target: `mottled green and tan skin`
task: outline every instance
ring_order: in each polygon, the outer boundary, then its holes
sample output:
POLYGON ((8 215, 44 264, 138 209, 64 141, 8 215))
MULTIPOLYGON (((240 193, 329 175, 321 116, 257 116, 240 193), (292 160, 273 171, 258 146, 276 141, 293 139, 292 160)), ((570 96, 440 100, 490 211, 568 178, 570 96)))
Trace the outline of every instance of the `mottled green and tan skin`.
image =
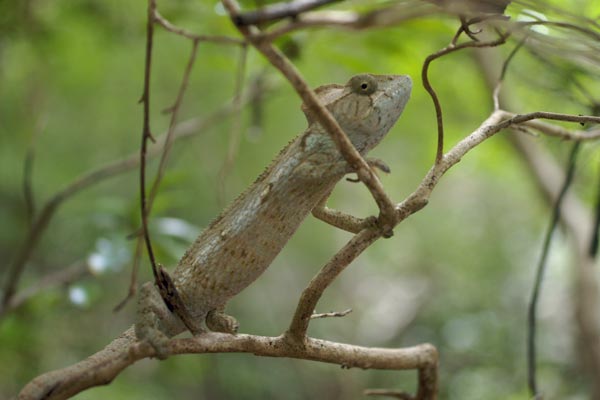
MULTIPOLYGON (((345 174, 352 172, 327 132, 314 119, 308 110, 304 109, 309 127, 286 147, 259 178, 201 233, 179 262, 171 277, 191 317, 200 327, 204 321, 211 330, 230 331, 236 329, 235 322, 219 313, 227 301, 248 286, 264 272, 307 216, 332 189, 345 174)), ((331 84, 319 87, 315 92, 336 119, 358 151, 364 155, 381 141, 400 116, 409 98, 412 84, 409 76, 360 74, 353 77, 344 85, 331 84)), ((148 283, 143 287, 139 304, 140 318, 135 328, 138 339, 147 339, 157 350, 163 341, 185 330, 183 323, 167 309, 154 285, 148 283)))

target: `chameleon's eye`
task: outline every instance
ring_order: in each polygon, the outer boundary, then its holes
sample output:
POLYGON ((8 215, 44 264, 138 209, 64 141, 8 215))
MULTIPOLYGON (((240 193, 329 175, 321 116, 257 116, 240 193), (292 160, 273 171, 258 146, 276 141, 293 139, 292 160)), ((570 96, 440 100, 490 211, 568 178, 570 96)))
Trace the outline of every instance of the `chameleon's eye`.
POLYGON ((362 75, 357 75, 351 78, 350 82, 349 82, 353 92, 360 94, 369 95, 373 93, 377 90, 377 83, 374 77, 370 75, 366 74, 360 74, 362 75))

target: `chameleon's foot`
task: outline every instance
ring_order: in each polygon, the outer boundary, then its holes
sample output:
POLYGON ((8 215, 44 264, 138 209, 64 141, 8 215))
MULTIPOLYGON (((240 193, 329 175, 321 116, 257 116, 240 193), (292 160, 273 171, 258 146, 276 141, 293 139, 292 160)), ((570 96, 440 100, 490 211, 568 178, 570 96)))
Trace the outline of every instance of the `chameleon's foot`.
POLYGON ((235 318, 220 311, 216 310, 212 310, 207 314, 206 319, 206 325, 211 331, 218 332, 234 334, 238 332, 239 324, 235 318))
POLYGON ((388 174, 392 172, 391 171, 390 167, 382 160, 377 158, 369 157, 365 158, 365 159, 367 163, 373 170, 377 169, 383 172, 388 174))
POLYGON ((155 350, 155 355, 158 359, 162 360, 166 359, 169 355, 167 348, 168 343, 169 339, 166 335, 159 330, 141 326, 139 324, 135 324, 135 330, 136 336, 139 341, 147 343, 155 350))
MULTIPOLYGON (((377 158, 367 157, 366 156, 365 160, 372 171, 376 174, 378 170, 387 174, 391 173, 391 168, 382 160, 377 158)), ((347 178, 345 179, 350 182, 357 183, 361 181, 357 176, 357 178, 347 178)), ((356 172, 354 171, 348 170, 348 172, 356 172)))

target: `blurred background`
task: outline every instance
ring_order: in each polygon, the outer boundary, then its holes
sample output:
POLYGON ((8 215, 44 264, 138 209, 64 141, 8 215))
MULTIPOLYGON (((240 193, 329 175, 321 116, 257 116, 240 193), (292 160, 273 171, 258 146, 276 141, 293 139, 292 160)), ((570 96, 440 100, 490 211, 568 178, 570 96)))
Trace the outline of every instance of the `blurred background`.
MULTIPOLYGON (((320 301, 317 312, 353 310, 347 317, 312 321, 309 333, 314 337, 366 346, 399 347, 431 342, 440 350, 441 399, 522 399, 527 398, 525 344, 527 302, 551 210, 524 163, 505 138, 515 133, 503 132, 475 149, 444 177, 434 192, 427 207, 398 226, 392 238, 378 241, 344 272, 320 301)), ((27 236, 28 228, 47 200, 82 174, 138 152, 143 111, 138 102, 143 86, 146 3, 131 0, 25 1, 0 3, 0 252, 2 285, 27 236)), ((111 311, 126 296, 136 241, 126 239, 139 225, 138 172, 135 168, 76 193, 60 204, 31 255, 18 286, 17 295, 36 293, 3 315, 0 326, 0 399, 15 395, 23 385, 38 374, 75 363, 103 347, 134 322, 135 302, 131 300, 118 314, 111 311)), ((245 89, 259 81, 261 95, 239 113, 223 113, 191 137, 176 142, 151 215, 150 227, 159 262, 172 267, 200 231, 263 170, 285 144, 307 127, 296 93, 260 55, 249 48, 245 74, 245 89)), ((354 31, 332 28, 300 30, 277 40, 312 86, 344 82, 355 73, 410 74, 415 82, 412 97, 398 123, 372 155, 387 161, 393 172, 381 178, 390 196, 398 202, 413 191, 432 164, 435 153, 436 122, 432 102, 419 81, 424 58, 448 44, 460 23, 455 17, 432 15, 383 29, 354 31)), ((305 361, 260 358, 245 354, 180 355, 164 361, 144 360, 125 370, 112 384, 81 393, 76 399, 358 399, 365 388, 381 387, 414 390, 415 372, 365 371, 305 361)), ((243 333, 278 335, 286 329, 302 289, 318 270, 351 236, 309 217, 268 271, 230 303, 227 311, 238 318, 243 333)), ((590 380, 582 370, 574 324, 572 251, 567 237, 559 230, 554 239, 539 309, 539 383, 548 398, 590 399, 590 380)), ((598 66, 549 48, 516 53, 502 90, 523 113, 540 110, 589 115, 591 101, 574 83, 598 94, 598 66)), ((480 125, 493 109, 491 91, 482 75, 481 59, 491 60, 497 71, 517 41, 476 56, 470 48, 433 62, 430 77, 443 105, 447 149, 480 125)), ((207 118, 233 99, 241 51, 236 45, 201 43, 178 119, 207 118)), ((190 41, 156 27, 152 81, 152 129, 156 136, 167 129, 170 117, 159 112, 173 104, 191 48, 190 41)), ((158 1, 159 10, 168 20, 193 32, 238 36, 217 1, 158 1)), ((574 190, 591 209, 598 186, 599 145, 591 142, 582 148, 574 190)), ((365 187, 345 181, 338 185, 328 205, 364 218, 378 211, 365 187)), ((552 5, 575 14, 562 17, 599 19, 600 4, 594 0, 548 1, 548 19, 561 16, 552 5)), ((562 167, 571 144, 541 135, 530 139, 551 153, 562 167)), ((576 36, 548 26, 542 34, 570 49, 578 46, 576 36)), ((329 8, 364 11, 389 2, 351 1, 329 8)), ((513 19, 529 16, 527 5, 511 4, 505 13, 513 19)), ((143 258, 139 282, 150 279, 149 263, 143 258)), ((156 172, 156 158, 147 169, 150 176, 156 172)))

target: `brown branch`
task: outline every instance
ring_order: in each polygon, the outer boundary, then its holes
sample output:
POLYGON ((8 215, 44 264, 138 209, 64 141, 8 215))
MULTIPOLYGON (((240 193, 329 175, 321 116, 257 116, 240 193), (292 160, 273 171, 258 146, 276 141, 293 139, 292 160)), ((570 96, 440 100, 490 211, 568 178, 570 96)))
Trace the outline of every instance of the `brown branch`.
POLYGON ((596 184, 596 196, 594 202, 594 220, 592 236, 589 242, 589 249, 588 254, 592 259, 596 259, 600 243, 600 169, 596 172, 598 180, 596 184))
POLYGON ((126 296, 118 303, 113 307, 113 312, 118 312, 136 295, 137 291, 137 280, 142 252, 142 242, 138 236, 135 242, 135 248, 129 283, 129 285, 126 296))
POLYGON ((281 36, 294 31, 307 28, 326 27, 330 28, 337 27, 352 30, 362 30, 376 28, 382 28, 395 25, 410 20, 439 13, 439 11, 428 4, 418 0, 418 2, 398 3, 372 11, 367 12, 362 14, 354 11, 323 11, 311 12, 298 15, 294 20, 281 26, 276 25, 269 30, 262 31, 256 34, 261 39, 271 42, 281 36))
POLYGON ((299 14, 312 10, 325 5, 341 1, 342 0, 295 0, 290 2, 270 4, 255 10, 250 11, 237 14, 233 20, 235 24, 240 26, 257 25, 268 22, 290 17, 297 18, 299 14))
POLYGON ((343 317, 351 313, 353 309, 346 309, 346 310, 338 312, 318 313, 313 313, 310 318, 313 319, 329 318, 334 317, 343 317))
POLYGON ((499 38, 495 40, 485 42, 471 41, 456 45, 459 33, 464 31, 462 24, 457 33, 450 44, 444 48, 428 56, 425 60, 422 67, 421 76, 422 82, 424 87, 431 97, 435 109, 437 125, 437 147, 435 161, 437 163, 441 162, 443 156, 444 146, 444 133, 442 109, 438 96, 429 80, 429 67, 432 61, 451 53, 457 51, 467 48, 475 48, 494 47, 505 43, 509 34, 499 34, 499 38))
POLYGON ((346 267, 374 242, 381 237, 381 233, 372 229, 365 229, 353 237, 319 272, 310 282, 301 295, 291 323, 285 335, 298 342, 302 342, 308 328, 310 320, 317 303, 325 290, 346 267))
MULTIPOLYGON (((148 140, 154 141, 151 133, 150 122, 150 84, 154 26, 154 16, 156 8, 156 0, 148 0, 148 8, 145 64, 144 71, 144 87, 141 99, 143 106, 143 125, 140 152, 140 206, 143 237, 151 266, 155 284, 167 308, 180 318, 190 332, 195 334, 200 332, 200 328, 194 324, 190 314, 177 289, 167 271, 156 261, 151 241, 147 220, 150 212, 149 201, 146 195, 146 157, 148 140)), ((157 187, 163 174, 169 147, 169 143, 181 99, 187 85, 187 79, 195 58, 198 42, 194 41, 192 52, 182 83, 175 106, 172 111, 170 128, 166 139, 160 166, 161 170, 155 181, 157 187)))
MULTIPOLYGON (((348 368, 395 370, 419 370, 420 379, 437 380, 436 374, 438 358, 437 352, 433 346, 426 344, 400 349, 371 348, 307 338, 301 347, 284 336, 268 337, 241 334, 231 335, 211 332, 190 339, 173 339, 166 345, 166 355, 218 353, 249 353, 260 356, 293 358, 324 362, 341 365, 348 368)), ((49 400, 66 399, 88 388, 111 382, 123 370, 140 359, 157 356, 152 347, 146 344, 136 343, 135 335, 132 327, 106 348, 86 359, 72 366, 40 375, 25 386, 19 395, 18 400, 49 400)), ((419 399, 434 399, 435 392, 418 392, 419 399)))
POLYGON ((499 99, 500 91, 508 69, 508 67, 513 59, 517 53, 523 46, 526 42, 528 36, 524 36, 513 49, 510 53, 508 57, 503 62, 501 71, 500 76, 494 88, 492 97, 493 97, 494 110, 500 110, 500 103, 499 99))
POLYGON ((155 280, 158 285, 158 269, 153 250, 149 233, 147 219, 148 213, 145 183, 147 143, 149 139, 153 140, 150 127, 150 88, 151 66, 153 43, 153 36, 154 28, 153 15, 156 8, 156 0, 148 0, 148 11, 146 31, 146 44, 143 93, 140 101, 143 105, 143 124, 140 151, 140 203, 141 219, 143 235, 155 280))
POLYGON ((195 61, 197 56, 198 44, 199 44, 198 40, 193 40, 192 48, 174 104, 169 109, 171 116, 169 123, 169 127, 167 131, 165 140, 157 172, 152 187, 148 196, 147 205, 147 212, 150 212, 166 169, 168 158, 175 138, 174 137, 177 120, 185 92, 188 86, 189 78, 195 61))
POLYGON ((507 118, 505 124, 512 125, 521 125, 541 132, 549 136, 558 137, 562 139, 579 141, 594 140, 600 138, 600 129, 595 129, 590 131, 576 130, 570 130, 557 125, 549 124, 532 118, 541 118, 573 122, 582 122, 590 121, 590 118, 596 121, 600 121, 600 117, 586 116, 577 116, 555 113, 538 113, 524 114, 520 115, 501 110, 498 110, 502 113, 503 118, 507 118))
POLYGON ((182 36, 195 42, 199 41, 204 42, 210 42, 220 44, 245 45, 244 41, 239 39, 221 35, 205 35, 193 33, 183 28, 176 26, 170 22, 159 13, 157 9, 154 9, 153 14, 153 20, 169 32, 182 36))
POLYGON ((18 308, 28 301, 28 300, 42 292, 54 287, 68 285, 90 275, 88 263, 84 261, 78 261, 63 269, 52 272, 42 278, 33 285, 22 290, 12 297, 10 302, 7 307, 6 312, 11 312, 18 308))
POLYGON ((500 112, 493 112, 477 129, 459 142, 449 151, 443 156, 440 162, 433 165, 428 172, 415 191, 400 203, 396 207, 398 215, 398 221, 402 221, 427 205, 430 195, 444 173, 454 165, 459 162, 466 153, 502 129, 498 124, 502 121, 502 116, 500 112))
MULTIPOLYGON (((287 57, 268 42, 256 37, 257 28, 239 26, 239 30, 253 46, 267 58, 271 64, 283 74, 299 95, 318 121, 331 136, 340 152, 349 165, 356 173, 358 177, 367 187, 378 205, 380 212, 380 227, 386 236, 391 236, 394 223, 394 211, 393 204, 383 188, 378 178, 355 148, 331 113, 323 106, 314 92, 302 77, 300 73, 287 57)), ((223 4, 233 20, 239 12, 239 8, 234 0, 222 0, 223 4)))
POLYGON ((577 157, 581 142, 575 142, 570 153, 567 168, 566 176, 552 210, 550 223, 544 237, 541 254, 536 269, 534 282, 528 308, 527 337, 527 354, 528 382, 530 394, 534 398, 540 398, 541 394, 538 388, 537 381, 536 331, 537 311, 542 282, 546 271, 547 259, 549 252, 553 234, 560 219, 562 204, 568 189, 571 185, 574 175, 577 157))

